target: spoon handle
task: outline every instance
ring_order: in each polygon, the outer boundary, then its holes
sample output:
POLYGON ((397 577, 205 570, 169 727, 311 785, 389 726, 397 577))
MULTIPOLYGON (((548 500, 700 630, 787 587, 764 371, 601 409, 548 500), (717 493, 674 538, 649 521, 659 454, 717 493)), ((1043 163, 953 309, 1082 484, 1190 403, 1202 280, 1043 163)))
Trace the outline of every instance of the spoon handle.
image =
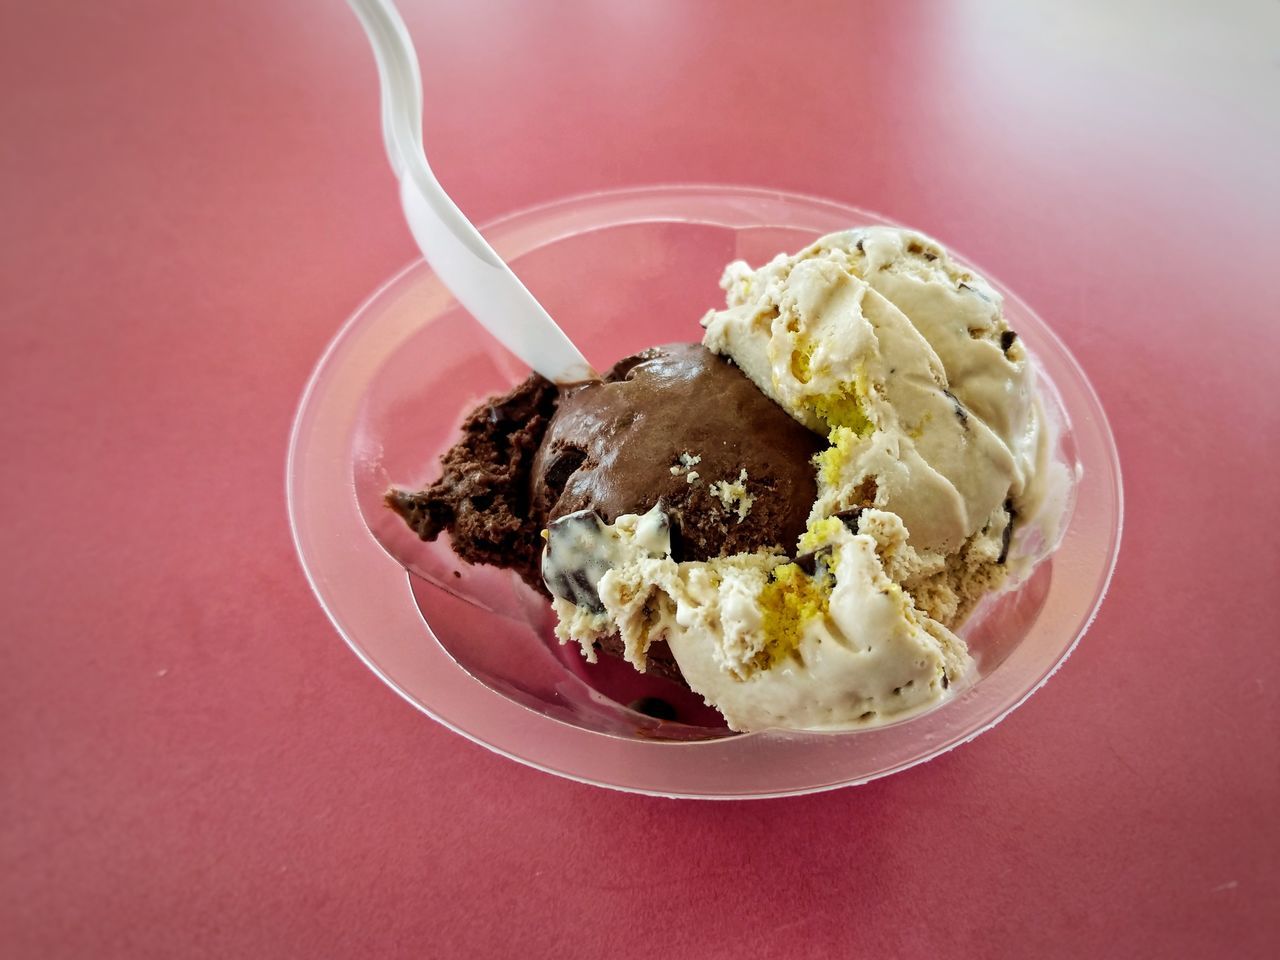
POLYGON ((495 338, 539 374, 556 383, 572 383, 598 377, 578 349, 445 192, 431 170, 423 150, 421 126, 422 87, 417 58, 406 28, 392 0, 347 0, 365 30, 377 60, 381 92, 383 134, 389 161, 400 182, 401 203, 408 225, 425 258, 454 296, 495 338))

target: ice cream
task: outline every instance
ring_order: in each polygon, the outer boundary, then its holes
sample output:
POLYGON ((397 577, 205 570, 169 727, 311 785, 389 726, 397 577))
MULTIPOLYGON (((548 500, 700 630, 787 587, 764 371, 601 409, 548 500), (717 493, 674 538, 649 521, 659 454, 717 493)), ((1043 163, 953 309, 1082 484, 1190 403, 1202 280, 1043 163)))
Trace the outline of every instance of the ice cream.
MULTIPOLYGON (((444 455, 442 476, 422 491, 390 490, 386 500, 424 540, 449 530, 454 551, 465 561, 511 567, 532 585, 567 600, 580 618, 604 613, 596 587, 600 576, 617 561, 612 524, 621 516, 643 514, 661 502, 663 552, 678 561, 702 561, 733 554, 786 554, 803 531, 817 490, 811 459, 823 442, 759 391, 734 364, 700 345, 686 343, 654 348, 620 361, 598 381, 561 390, 535 374, 506 395, 484 403, 464 420, 462 438, 444 455)), ((622 655, 621 638, 602 628, 582 636, 589 659, 595 660, 595 646, 622 655)), ((665 649, 657 649, 646 664, 667 675, 679 676, 665 649)), ((642 653, 633 662, 646 666, 642 653)))
POLYGON ((827 435, 830 447, 818 456, 819 497, 810 522, 858 505, 895 513, 907 528, 913 554, 899 550, 893 566, 923 611, 944 624, 955 625, 982 595, 1003 580, 1012 517, 1038 511, 1040 491, 1036 484, 1045 441, 1031 368, 1020 343, 1002 318, 1001 299, 982 279, 954 265, 942 247, 920 234, 888 228, 870 228, 827 236, 794 256, 780 256, 755 272, 740 262, 729 265, 722 280, 730 306, 704 318, 707 346, 732 357, 757 385, 799 420, 827 435))
POLYGON ((822 441, 762 394, 735 365, 698 344, 674 344, 648 350, 620 362, 599 381, 564 390, 533 466, 532 493, 535 514, 546 517, 554 536, 560 517, 589 510, 609 523, 626 514, 642 514, 660 502, 670 525, 672 557, 678 561, 697 561, 760 550, 787 552, 803 531, 817 491, 811 461, 822 441))
POLYGON ((448 528, 460 557, 512 566, 534 583, 537 565, 558 617, 557 634, 593 661, 599 648, 680 676, 736 729, 850 727, 899 719, 943 700, 971 665, 965 645, 953 632, 981 597, 1006 582, 1013 524, 1037 510, 1045 440, 1031 366, 1002 316, 1000 297, 982 279, 955 265, 937 243, 910 231, 870 228, 835 234, 756 269, 736 261, 723 274, 728 307, 706 314, 704 343, 659 347, 620 362, 602 381, 560 390, 536 377, 471 415, 438 483, 418 493, 392 492, 387 500, 426 538, 448 528))
POLYGON ((504 396, 491 398, 469 413, 461 426, 461 437, 443 456, 441 477, 421 491, 391 489, 384 500, 424 540, 433 540, 448 530, 455 553, 466 562, 512 568, 535 589, 542 588, 540 520, 533 514, 529 479, 536 456, 559 399, 557 387, 535 373, 504 396))

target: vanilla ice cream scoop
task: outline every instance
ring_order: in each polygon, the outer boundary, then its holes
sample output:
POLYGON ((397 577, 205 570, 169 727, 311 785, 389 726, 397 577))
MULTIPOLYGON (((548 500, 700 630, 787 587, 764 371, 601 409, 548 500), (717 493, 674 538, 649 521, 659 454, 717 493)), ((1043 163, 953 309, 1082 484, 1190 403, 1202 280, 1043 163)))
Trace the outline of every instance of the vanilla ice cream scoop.
POLYGON ((916 233, 888 228, 870 228, 831 235, 792 256, 780 256, 755 272, 739 261, 727 267, 723 281, 730 306, 705 317, 705 345, 732 358, 762 390, 799 420, 829 438, 830 448, 819 456, 819 496, 812 519, 819 519, 852 507, 874 505, 901 515, 917 548, 951 553, 993 522, 1003 530, 1006 499, 1022 496, 1035 471, 1039 434, 1032 373, 1022 349, 1001 316, 999 297, 979 278, 954 266, 938 245, 916 233))

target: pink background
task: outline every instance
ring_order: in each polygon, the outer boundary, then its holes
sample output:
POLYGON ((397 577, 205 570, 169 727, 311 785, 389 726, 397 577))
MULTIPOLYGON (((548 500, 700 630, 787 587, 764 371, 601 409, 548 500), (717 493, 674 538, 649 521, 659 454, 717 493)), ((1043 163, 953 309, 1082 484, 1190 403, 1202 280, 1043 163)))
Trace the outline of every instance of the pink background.
POLYGON ((439 177, 476 219, 575 192, 668 181, 743 183, 806 192, 868 207, 954 242, 1051 318, 1096 383, 1117 432, 1130 510, 1113 592, 1080 649, 1050 685, 995 731, 942 759, 881 782, 813 797, 731 804, 664 801, 592 789, 522 768, 438 727, 391 694, 341 643, 310 594, 292 552, 283 503, 284 444, 299 393, 324 344, 367 293, 414 256, 380 147, 374 65, 350 12, 337 1, 118 2, 7 4, 0 29, 0 492, 0 954, 14 958, 300 956, 960 956, 1269 957, 1280 940, 1280 705, 1277 296, 1277 6, 1243 3, 1214 19, 1208 5, 999 3, 404 3, 428 78, 425 132, 439 177))

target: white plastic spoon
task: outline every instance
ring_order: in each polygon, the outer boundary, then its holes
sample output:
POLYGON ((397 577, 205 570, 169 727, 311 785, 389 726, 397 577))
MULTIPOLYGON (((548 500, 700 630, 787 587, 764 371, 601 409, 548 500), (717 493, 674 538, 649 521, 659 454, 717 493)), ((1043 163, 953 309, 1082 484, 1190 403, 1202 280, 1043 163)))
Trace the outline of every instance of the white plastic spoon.
POLYGON ((456 298, 492 335, 534 370, 553 382, 565 384, 598 377, 582 354, 444 191, 429 167, 423 150, 421 126, 422 90, 417 58, 405 25, 391 0, 349 0, 373 47, 380 77, 383 133, 389 161, 400 182, 402 208, 413 236, 427 261, 456 298))

